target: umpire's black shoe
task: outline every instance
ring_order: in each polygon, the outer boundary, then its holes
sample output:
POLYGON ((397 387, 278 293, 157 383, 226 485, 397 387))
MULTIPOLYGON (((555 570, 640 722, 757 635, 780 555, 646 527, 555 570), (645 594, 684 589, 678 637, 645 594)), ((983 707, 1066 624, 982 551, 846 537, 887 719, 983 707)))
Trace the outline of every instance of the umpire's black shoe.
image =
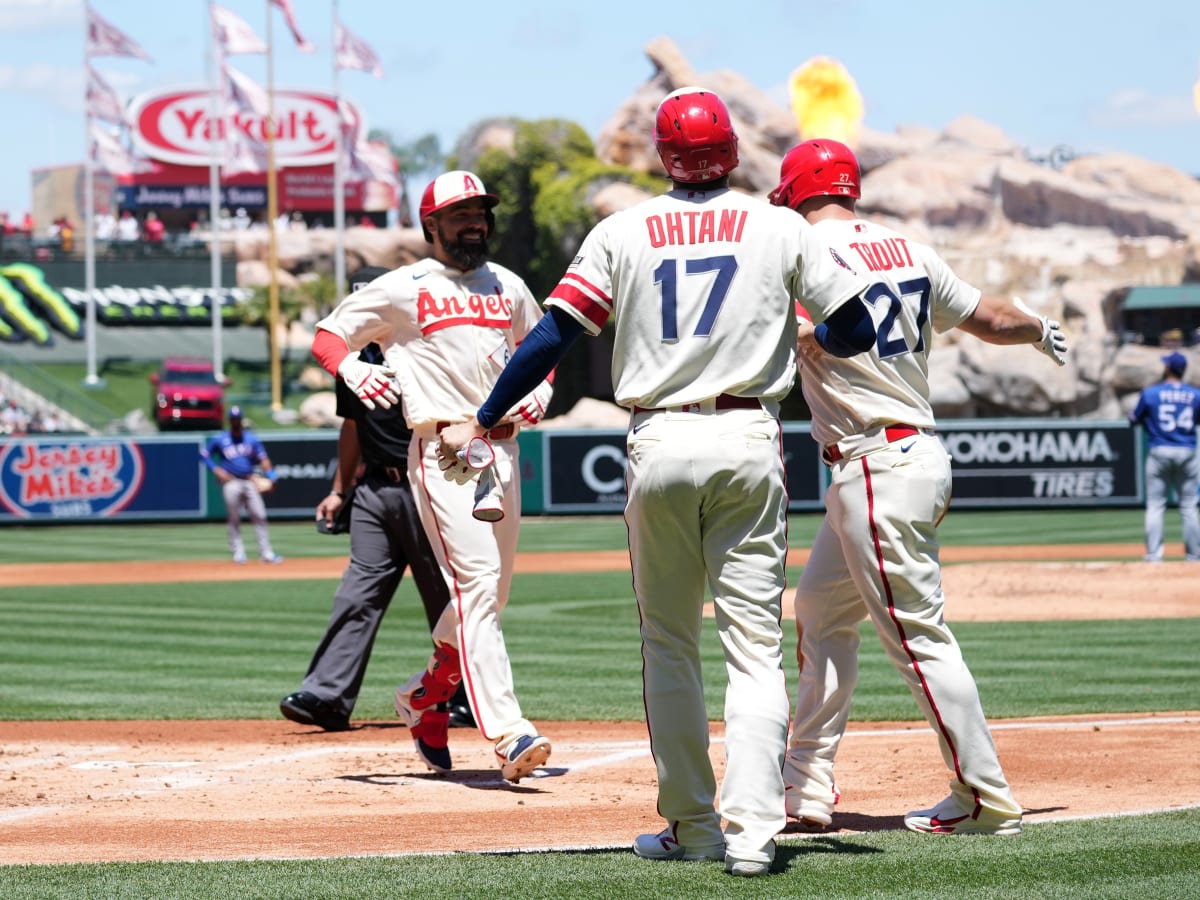
POLYGON ((477 724, 470 708, 468 704, 464 704, 451 702, 448 707, 449 717, 449 726, 461 728, 476 728, 477 724))
POLYGON ((297 723, 317 726, 327 731, 341 731, 350 730, 349 716, 336 710, 331 705, 307 691, 298 691, 283 698, 280 703, 280 710, 284 717, 297 723))

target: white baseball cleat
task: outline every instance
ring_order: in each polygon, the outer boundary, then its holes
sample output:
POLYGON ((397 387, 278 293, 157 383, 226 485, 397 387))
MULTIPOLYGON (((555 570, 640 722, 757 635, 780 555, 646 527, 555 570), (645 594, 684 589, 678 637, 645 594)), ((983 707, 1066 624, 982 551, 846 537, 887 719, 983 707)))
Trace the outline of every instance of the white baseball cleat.
POLYGON ((904 818, 904 825, 914 832, 950 835, 955 834, 1010 835, 1019 834, 1022 829, 1021 817, 1004 816, 982 809, 975 816, 962 810, 952 795, 931 809, 911 811, 904 818))
POLYGON ((736 852, 727 850, 725 857, 725 871, 729 874, 741 877, 753 877, 764 876, 768 874, 775 857, 775 844, 773 840, 759 851, 751 853, 736 852))
POLYGON ((504 779, 517 784, 520 779, 529 775, 546 762, 551 753, 551 744, 548 738, 540 735, 521 735, 512 742, 505 753, 497 752, 501 767, 501 774, 504 779))
POLYGON ((726 857, 724 843, 701 847, 685 847, 676 840, 671 827, 657 834, 641 834, 635 840, 633 846, 634 853, 641 858, 656 860, 674 860, 695 861, 702 860, 723 861, 726 857))

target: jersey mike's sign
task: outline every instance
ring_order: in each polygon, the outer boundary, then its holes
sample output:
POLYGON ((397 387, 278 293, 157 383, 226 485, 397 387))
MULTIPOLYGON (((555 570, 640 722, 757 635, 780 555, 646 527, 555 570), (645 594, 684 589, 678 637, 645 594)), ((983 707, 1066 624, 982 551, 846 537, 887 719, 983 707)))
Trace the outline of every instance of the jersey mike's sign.
POLYGON ((143 484, 143 458, 136 444, 122 441, 110 442, 73 441, 63 442, 39 442, 30 440, 8 443, 0 453, 0 503, 14 515, 23 518, 70 518, 111 516, 125 508, 136 495, 143 484))
MULTIPOLYGON (((265 145, 269 134, 268 117, 246 109, 231 111, 222 98, 216 104, 225 114, 214 115, 213 94, 207 86, 151 90, 132 100, 129 109, 133 140, 139 151, 152 159, 182 165, 207 166, 213 161, 220 163, 223 145, 236 137, 265 145)), ((334 162, 338 98, 330 92, 275 89, 273 102, 275 162, 278 167, 323 165, 334 162)), ((341 102, 351 133, 362 133, 363 123, 357 110, 342 97, 341 102)))

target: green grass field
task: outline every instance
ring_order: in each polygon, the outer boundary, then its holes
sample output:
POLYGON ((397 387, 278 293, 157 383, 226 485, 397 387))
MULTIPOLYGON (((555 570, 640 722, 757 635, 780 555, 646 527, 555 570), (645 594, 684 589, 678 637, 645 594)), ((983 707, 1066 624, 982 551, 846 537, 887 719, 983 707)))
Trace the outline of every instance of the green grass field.
MULTIPOLYGON (((1200 810, 1135 817, 1032 825, 1018 839, 934 839, 901 831, 789 840, 781 845, 775 877, 737 882, 710 864, 648 864, 625 850, 329 860, 0 867, 0 897, 493 897, 731 897, 1194 897, 1200 895, 1200 810)), ((334 580, 160 585, 0 587, 0 719, 13 720, 278 718, 277 699, 297 686, 329 613, 334 580)), ((1077 713, 1108 714, 1196 709, 1200 693, 1200 619, 1112 620, 1052 623, 965 623, 954 626, 991 718, 1077 713)), ((638 623, 627 573, 517 574, 504 628, 522 704, 533 720, 642 720, 638 623)), ((0 532, 0 562, 171 559, 187 565, 226 557, 222 524, 77 527, 4 527, 0 532)), ((942 528, 945 545, 1139 542, 1141 510, 953 514, 942 528)), ((355 718, 392 718, 390 699, 397 678, 424 664, 429 636, 416 594, 407 578, 383 623, 355 718)), ((853 709, 855 721, 917 719, 911 699, 865 624, 861 678, 853 709)), ((620 519, 530 519, 523 524, 521 551, 624 548, 626 531, 620 519)), ((319 536, 308 522, 273 524, 274 545, 287 556, 345 556, 346 538, 319 536)), ((715 632, 705 634, 704 667, 710 719, 721 716, 723 675, 715 632)), ((790 542, 801 547, 813 536, 820 518, 800 515, 791 522, 790 542)))

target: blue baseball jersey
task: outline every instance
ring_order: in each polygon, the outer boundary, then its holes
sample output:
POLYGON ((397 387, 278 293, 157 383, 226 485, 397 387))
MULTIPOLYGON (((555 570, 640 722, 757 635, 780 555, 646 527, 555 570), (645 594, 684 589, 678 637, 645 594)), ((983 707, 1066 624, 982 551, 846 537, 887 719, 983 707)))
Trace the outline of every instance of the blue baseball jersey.
POLYGON ((248 430, 243 430, 238 440, 228 431, 222 432, 211 439, 202 454, 211 468, 219 467, 237 478, 246 478, 252 474, 256 465, 267 458, 266 450, 255 434, 248 430))
POLYGON ((1180 447, 1197 449, 1196 429, 1197 419, 1200 414, 1200 389, 1188 384, 1167 381, 1144 388, 1136 406, 1130 415, 1131 422, 1141 424, 1146 428, 1150 447, 1180 447))

